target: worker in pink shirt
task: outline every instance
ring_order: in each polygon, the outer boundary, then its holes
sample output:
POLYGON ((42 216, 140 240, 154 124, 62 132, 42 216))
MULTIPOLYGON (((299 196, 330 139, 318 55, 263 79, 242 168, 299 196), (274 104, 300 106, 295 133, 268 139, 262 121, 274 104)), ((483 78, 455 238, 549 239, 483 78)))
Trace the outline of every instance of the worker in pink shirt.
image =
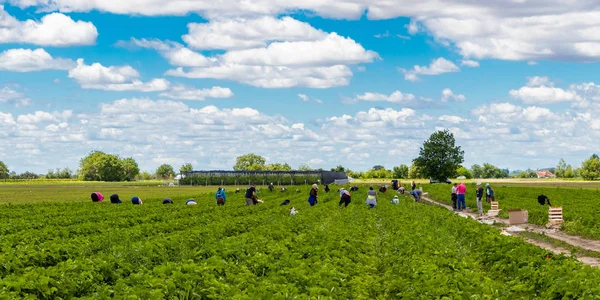
POLYGON ((460 210, 466 209, 465 195, 466 193, 466 187, 464 183, 464 182, 457 186, 457 190, 458 202, 457 209, 460 210))

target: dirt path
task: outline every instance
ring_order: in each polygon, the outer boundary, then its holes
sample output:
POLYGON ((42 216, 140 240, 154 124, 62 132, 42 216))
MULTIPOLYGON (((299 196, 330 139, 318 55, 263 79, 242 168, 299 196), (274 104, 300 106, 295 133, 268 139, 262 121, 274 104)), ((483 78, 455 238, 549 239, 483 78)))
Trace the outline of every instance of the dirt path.
MULTIPOLYGON (((542 226, 531 224, 521 224, 517 225, 511 225, 511 228, 520 228, 520 231, 527 231, 542 234, 580 248, 591 251, 600 252, 600 241, 586 239, 576 236, 570 235, 555 229, 549 229, 542 226)), ((466 218, 472 218, 482 223, 491 225, 494 222, 510 225, 508 219, 503 219, 496 217, 491 217, 486 215, 479 217, 477 213, 455 212, 456 214, 466 218)), ((557 254, 562 253, 566 255, 570 255, 570 251, 556 246, 546 242, 526 238, 522 238, 527 242, 551 251, 557 254)), ((600 259, 592 257, 576 257, 581 262, 596 267, 600 267, 600 259)), ((448 205, 431 199, 427 197, 422 197, 423 200, 443 207, 449 210, 453 211, 452 207, 448 205)), ((503 234, 520 237, 517 233, 506 230, 503 230, 503 234)))

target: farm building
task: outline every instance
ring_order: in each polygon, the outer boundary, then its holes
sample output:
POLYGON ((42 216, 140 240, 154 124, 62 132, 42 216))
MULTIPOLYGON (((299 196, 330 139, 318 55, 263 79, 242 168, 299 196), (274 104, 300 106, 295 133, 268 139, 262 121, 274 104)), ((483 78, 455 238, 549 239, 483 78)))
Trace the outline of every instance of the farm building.
POLYGON ((556 174, 555 176, 553 173, 548 170, 543 170, 541 171, 537 171, 537 177, 540 178, 556 178, 556 174))

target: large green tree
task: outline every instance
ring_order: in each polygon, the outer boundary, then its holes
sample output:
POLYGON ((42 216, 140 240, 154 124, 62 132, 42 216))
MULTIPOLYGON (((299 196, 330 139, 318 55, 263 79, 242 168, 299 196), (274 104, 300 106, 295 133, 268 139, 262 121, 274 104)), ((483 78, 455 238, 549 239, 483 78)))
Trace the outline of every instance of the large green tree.
POLYGON ((155 173, 157 177, 162 178, 167 178, 172 174, 174 174, 174 170, 172 166, 168 164, 161 164, 157 169, 155 173))
POLYGON ((123 162, 117 155, 108 154, 100 151, 94 151, 87 156, 81 159, 80 164, 79 175, 80 179, 88 181, 122 181, 126 179, 126 173, 123 162))
POLYGON ((407 179, 409 176, 409 167, 403 164, 399 165, 401 166, 397 166, 393 168, 393 176, 394 178, 403 179, 407 179))
POLYGON ((129 181, 130 181, 134 180, 136 176, 140 173, 140 170, 137 162, 132 158, 126 158, 122 160, 122 162, 123 168, 125 173, 124 180, 129 181))
POLYGON ((2 161, 0 161, 0 179, 5 179, 9 178, 9 170, 6 164, 2 161))
POLYGON ((597 155, 593 155, 588 159, 584 161, 583 160, 582 166, 579 171, 581 177, 585 180, 595 180, 599 178, 600 178, 600 160, 597 155))
POLYGON ((459 145, 457 147, 453 134, 448 130, 438 131, 433 133, 420 149, 419 157, 414 159, 414 163, 421 168, 423 174, 428 177, 442 181, 442 182, 454 175, 457 169, 464 161, 464 152, 459 145))
POLYGON ((233 170, 237 171, 256 170, 266 170, 266 161, 264 157, 251 153, 249 154, 241 155, 236 158, 236 163, 233 167, 233 170))

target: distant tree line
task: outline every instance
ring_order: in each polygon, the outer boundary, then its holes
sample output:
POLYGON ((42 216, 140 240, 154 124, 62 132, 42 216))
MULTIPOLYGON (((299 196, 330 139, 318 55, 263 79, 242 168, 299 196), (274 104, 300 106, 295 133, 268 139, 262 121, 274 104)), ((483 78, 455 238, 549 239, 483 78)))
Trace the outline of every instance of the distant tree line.
MULTIPOLYGON (((463 176, 468 179, 477 178, 485 179, 492 178, 538 178, 537 172, 530 169, 523 171, 516 170, 511 172, 507 169, 501 169, 489 163, 475 164, 468 168, 462 165, 464 153, 459 146, 455 145, 454 135, 447 130, 434 132, 420 150, 419 156, 415 158, 410 166, 403 164, 388 169, 381 165, 376 165, 367 171, 353 171, 340 165, 330 170, 336 172, 345 172, 351 177, 359 179, 416 179, 431 178, 441 180, 463 176)), ((193 171, 192 163, 185 163, 176 172, 172 165, 162 164, 152 173, 140 170, 137 162, 132 158, 122 158, 117 155, 105 153, 100 151, 94 151, 80 160, 79 168, 76 174, 68 168, 59 168, 48 170, 47 174, 38 174, 27 171, 19 174, 10 171, 5 163, 0 160, 0 179, 76 179, 88 181, 121 181, 163 179, 174 178, 177 174, 193 171)), ((566 163, 564 159, 560 159, 556 167, 547 169, 558 178, 581 178, 585 180, 600 180, 600 158, 596 153, 589 158, 583 161, 580 168, 576 168, 566 163)), ((238 156, 232 170, 241 171, 292 171, 291 166, 285 162, 268 163, 264 157, 251 153, 238 156)), ((302 164, 296 169, 302 171, 309 171, 314 170, 307 164, 302 164)))

